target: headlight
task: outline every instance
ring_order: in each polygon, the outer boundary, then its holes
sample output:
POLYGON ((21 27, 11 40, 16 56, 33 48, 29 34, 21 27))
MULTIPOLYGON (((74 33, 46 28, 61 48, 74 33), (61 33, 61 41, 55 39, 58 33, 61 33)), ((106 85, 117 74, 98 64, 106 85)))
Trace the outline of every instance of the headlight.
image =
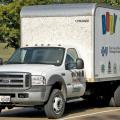
POLYGON ((45 77, 41 76, 32 76, 32 85, 45 85, 46 84, 46 80, 45 77))

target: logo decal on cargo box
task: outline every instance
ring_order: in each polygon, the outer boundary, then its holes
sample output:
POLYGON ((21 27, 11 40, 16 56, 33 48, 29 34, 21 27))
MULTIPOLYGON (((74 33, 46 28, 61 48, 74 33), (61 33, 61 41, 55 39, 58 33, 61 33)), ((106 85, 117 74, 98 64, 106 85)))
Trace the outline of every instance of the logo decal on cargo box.
POLYGON ((103 57, 108 55, 108 47, 104 46, 101 48, 101 53, 103 57))
POLYGON ((103 63, 101 66, 101 72, 104 73, 105 73, 105 65, 103 63))
POLYGON ((109 60, 108 65, 108 72, 110 75, 111 71, 111 62, 109 60))
POLYGON ((111 36, 114 32, 115 34, 116 25, 117 19, 117 15, 115 13, 112 15, 111 16, 109 12, 106 12, 106 14, 103 14, 102 17, 102 31, 103 35, 107 33, 108 31, 110 34, 111 36))
POLYGON ((113 70, 114 70, 114 74, 118 73, 117 72, 117 65, 118 64, 114 63, 113 70))

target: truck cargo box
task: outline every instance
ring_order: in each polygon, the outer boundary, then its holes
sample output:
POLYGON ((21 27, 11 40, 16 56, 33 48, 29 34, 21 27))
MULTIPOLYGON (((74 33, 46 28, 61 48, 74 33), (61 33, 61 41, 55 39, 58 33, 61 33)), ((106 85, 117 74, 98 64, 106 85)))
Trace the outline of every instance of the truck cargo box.
POLYGON ((115 80, 119 80, 120 78, 120 38, 119 34, 120 30, 120 11, 106 6, 98 6, 95 4, 65 4, 63 5, 50 5, 34 6, 24 7, 21 12, 21 45, 22 47, 29 46, 41 46, 41 44, 47 45, 48 44, 59 44, 63 46, 67 44, 67 45, 71 45, 78 49, 79 53, 79 57, 80 57, 84 60, 85 68, 85 76, 87 81, 90 82, 106 81, 115 80))

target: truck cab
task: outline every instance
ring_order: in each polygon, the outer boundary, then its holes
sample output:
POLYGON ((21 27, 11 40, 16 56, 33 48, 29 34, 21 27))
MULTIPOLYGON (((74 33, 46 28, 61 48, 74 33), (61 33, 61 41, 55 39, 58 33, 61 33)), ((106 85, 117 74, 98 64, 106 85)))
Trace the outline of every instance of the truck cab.
POLYGON ((85 91, 84 70, 84 65, 83 60, 79 58, 76 49, 72 47, 58 45, 54 46, 49 45, 47 46, 41 45, 43 46, 18 48, 15 52, 5 65, 0 66, 0 96, 0 101, 1 103, 5 103, 2 107, 9 106, 30 106, 39 107, 45 104, 50 99, 49 97, 53 91, 53 90, 57 90, 58 95, 53 97, 54 101, 54 102, 49 104, 53 104, 52 106, 56 114, 62 109, 63 105, 67 99, 71 99, 75 97, 79 97, 83 95, 85 91))

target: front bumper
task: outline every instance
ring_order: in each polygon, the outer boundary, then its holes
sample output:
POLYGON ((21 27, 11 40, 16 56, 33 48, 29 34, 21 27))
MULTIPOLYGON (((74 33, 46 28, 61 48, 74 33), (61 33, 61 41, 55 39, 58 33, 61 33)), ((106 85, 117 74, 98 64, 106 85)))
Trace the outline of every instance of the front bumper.
POLYGON ((10 96, 11 98, 11 99, 10 103, 0 103, 2 105, 11 105, 9 104, 16 106, 33 106, 40 105, 44 105, 44 103, 48 100, 51 88, 51 86, 35 86, 30 89, 26 90, 0 90, 0 96, 10 96))

